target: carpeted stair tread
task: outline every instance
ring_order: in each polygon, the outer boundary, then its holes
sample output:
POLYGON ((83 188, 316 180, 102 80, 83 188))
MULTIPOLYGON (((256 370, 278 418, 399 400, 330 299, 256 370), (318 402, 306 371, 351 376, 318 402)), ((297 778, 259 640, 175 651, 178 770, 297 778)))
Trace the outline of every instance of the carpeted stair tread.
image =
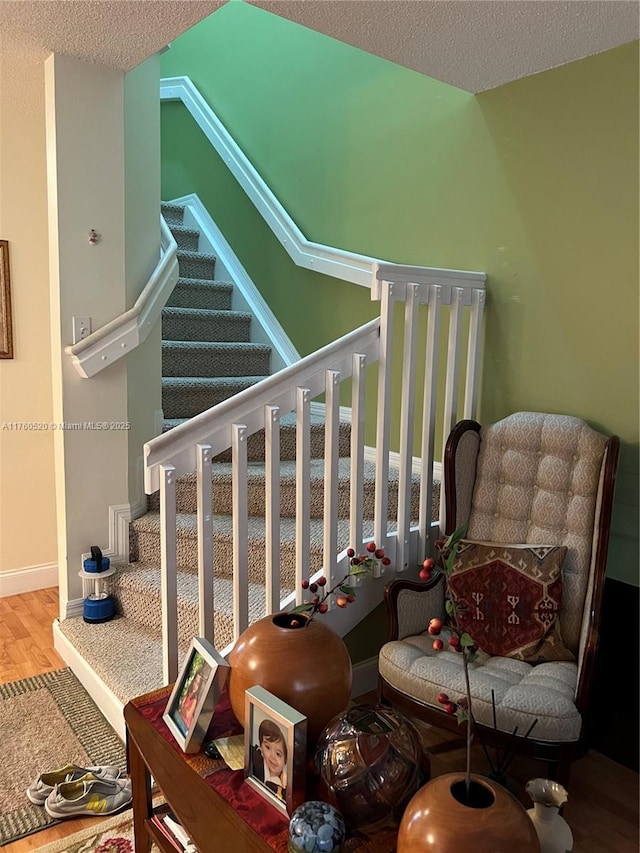
MULTIPOLYGON (((215 463, 212 472, 212 509, 215 514, 232 514, 231 488, 232 478, 232 463, 215 463)), ((294 460, 285 460, 280 463, 280 517, 296 517, 296 464, 294 460)), ((265 467, 263 462, 251 462, 248 467, 247 483, 248 489, 248 515, 258 515, 264 511, 265 495, 265 467)), ((310 459, 310 510, 312 518, 324 517, 324 459, 310 459)), ((191 472, 178 478, 176 482, 176 510, 182 513, 193 513, 197 512, 196 472, 191 472)), ((349 458, 339 458, 338 463, 338 517, 345 518, 349 516, 351 479, 349 458)), ((375 462, 365 460, 362 490, 363 496, 363 518, 374 518, 375 462)), ((397 515, 399 475, 398 469, 390 469, 388 480, 388 498, 389 514, 397 515)), ((412 519, 418 520, 420 476, 414 475, 412 479, 412 519)), ((149 497, 149 510, 159 509, 159 492, 149 497)), ((439 484, 434 483, 434 494, 437 518, 437 507, 439 500, 439 484)))
MULTIPOLYGON (((60 629, 100 679, 104 681, 122 703, 163 686, 164 682, 162 670, 162 646, 160 634, 143 625, 138 625, 130 619, 117 617, 108 622, 100 624, 86 624, 80 616, 60 621, 60 629)), ((186 653, 188 646, 181 648, 180 663, 186 653)))
POLYGON ((183 223, 185 206, 173 203, 163 202, 161 205, 161 212, 167 223, 170 227, 173 225, 180 225, 183 223))
MULTIPOLYGON (((160 565, 160 515, 156 512, 148 512, 130 524, 130 561, 151 565, 160 565)), ((176 517, 176 540, 177 564, 181 570, 197 573, 198 556, 197 545, 197 517, 192 514, 179 513, 176 517)), ((231 516, 213 515, 213 548, 216 573, 225 577, 231 577, 233 568, 232 549, 233 522, 231 516)), ((248 549, 247 560, 249 579, 256 584, 264 577, 265 554, 264 550, 265 522, 264 516, 249 516, 248 521, 248 549)), ((296 518, 282 518, 280 528, 281 562, 281 578, 287 586, 292 586, 295 570, 296 530, 296 518)), ((308 558, 309 567, 313 570, 321 568, 324 537, 323 519, 310 519, 310 548, 308 558)), ((349 548, 349 520, 337 519, 338 550, 349 548)), ((363 523, 366 536, 373 536, 373 521, 365 519, 363 523)), ((390 530, 395 527, 390 523, 390 530)))
MULTIPOLYGON (((294 412, 284 414, 281 418, 280 439, 280 460, 292 460, 296 458, 296 416, 294 412)), ((311 458, 318 458, 323 457, 325 439, 324 420, 312 413, 310 431, 310 452, 311 458)), ((263 461, 265 457, 265 434, 263 428, 247 437, 247 446, 248 462, 263 461)), ((347 421, 341 421, 339 425, 338 444, 338 453, 340 457, 349 456, 350 450, 351 426, 347 421)), ((188 418, 173 418, 163 420, 163 433, 183 423, 187 422, 188 418)), ((231 462, 231 449, 227 449, 214 458, 214 462, 231 462)))
POLYGON ((162 377, 193 377, 270 375, 271 347, 264 344, 243 342, 169 341, 162 341, 162 377))
MULTIPOLYGON (((119 614, 137 624, 146 626, 159 635, 161 629, 160 568, 138 563, 118 566, 112 587, 119 614)), ((178 640, 180 644, 188 644, 193 636, 198 636, 198 579, 196 574, 179 570, 177 574, 178 620, 178 640)), ((214 579, 214 598, 215 604, 214 633, 216 648, 222 649, 233 641, 233 586, 230 578, 217 575, 214 579)), ((266 603, 264 582, 258 584, 249 582, 249 617, 252 622, 264 616, 266 603)), ((293 590, 283 590, 283 597, 293 590)))
POLYGON ((226 282, 207 279, 196 279, 180 278, 166 304, 167 307, 178 307, 196 309, 231 311, 232 307, 233 284, 226 282))
POLYGON ((162 340, 242 342, 250 342, 250 336, 251 314, 238 311, 176 307, 165 307, 162 312, 162 340))
POLYGON ((189 418, 201 413, 259 382, 266 376, 231 376, 214 378, 204 377, 162 377, 162 405, 165 416, 171 418, 180 416, 189 418))
POLYGON ((179 250, 183 250, 193 252, 198 252, 199 239, 200 235, 199 230, 175 223, 171 223, 169 227, 176 241, 179 250))
POLYGON ((214 275, 216 256, 210 253, 198 252, 177 249, 176 256, 178 262, 180 277, 185 278, 205 279, 209 278, 213 279, 214 275))

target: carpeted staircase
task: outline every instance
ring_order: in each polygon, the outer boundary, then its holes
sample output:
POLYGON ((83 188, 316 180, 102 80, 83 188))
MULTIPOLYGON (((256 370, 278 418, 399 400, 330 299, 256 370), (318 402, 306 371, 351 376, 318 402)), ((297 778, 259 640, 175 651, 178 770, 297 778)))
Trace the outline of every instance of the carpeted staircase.
MULTIPOLYGON (((165 431, 264 378, 270 371, 271 348, 250 342, 252 316, 232 309, 233 284, 215 281, 215 256, 198 252, 199 231, 183 226, 183 207, 163 204, 163 213, 178 243, 180 278, 162 315, 162 394, 165 431)), ((111 585, 121 617, 103 625, 86 626, 79 618, 63 621, 61 629, 96 672, 123 701, 161 684, 160 522, 158 493, 149 497, 147 512, 130 524, 130 563, 119 567, 111 585), (116 654, 119 664, 115 669, 109 661, 116 654)), ((222 649, 233 640, 231 451, 214 459, 213 470, 214 635, 216 648, 222 649)), ((177 479, 178 644, 184 649, 198 632, 197 570, 196 476, 193 472, 177 479)), ((249 617, 251 622, 265 614, 264 432, 256 433, 248 438, 249 576, 249 617)), ((295 571, 296 496, 295 469, 296 431, 294 412, 281 419, 281 582, 284 592, 293 590, 295 571)), ((324 475, 324 418, 311 414, 311 545, 308 564, 314 571, 322 566, 324 475)), ((349 546, 350 423, 341 420, 339 431, 339 551, 349 546)), ((366 461, 363 511, 365 536, 373 535, 375 464, 366 461)), ((389 518, 397 515, 398 475, 392 468, 388 482, 389 518)), ((418 479, 413 479, 412 518, 418 518, 418 479)), ((435 485, 433 507, 437 518, 440 489, 435 485)))
POLYGON ((251 342, 251 314, 232 310, 233 283, 215 280, 215 256, 198 251, 200 232, 183 225, 184 207, 163 203, 162 212, 178 244, 179 280, 162 314, 162 401, 166 430, 238 393, 270 374, 271 347, 251 342))

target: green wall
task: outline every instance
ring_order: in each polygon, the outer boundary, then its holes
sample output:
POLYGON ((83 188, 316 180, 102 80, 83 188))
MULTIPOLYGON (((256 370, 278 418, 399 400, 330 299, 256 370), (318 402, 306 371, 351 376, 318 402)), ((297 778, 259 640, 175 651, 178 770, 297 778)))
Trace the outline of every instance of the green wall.
MULTIPOLYGON (((481 419, 488 422, 521 409, 571 413, 623 439, 608 574, 638 584, 638 43, 634 43, 475 96, 340 43, 256 8, 233 2, 176 40, 162 59, 162 76, 189 75, 309 239, 397 262, 485 270, 488 278, 481 419)), ((294 267, 180 103, 163 104, 163 199, 198 192, 300 351, 305 354, 375 315, 367 290, 294 267)))

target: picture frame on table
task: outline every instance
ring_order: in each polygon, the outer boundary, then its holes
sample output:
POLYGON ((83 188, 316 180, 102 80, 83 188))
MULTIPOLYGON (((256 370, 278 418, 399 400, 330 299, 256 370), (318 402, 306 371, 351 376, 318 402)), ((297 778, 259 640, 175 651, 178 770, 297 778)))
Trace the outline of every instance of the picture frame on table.
POLYGON ((307 736, 307 718, 292 707, 262 687, 256 686, 245 690, 245 782, 285 815, 291 815, 295 809, 305 801, 305 771, 307 736))
POLYGON ((170 696, 163 715, 163 720, 183 751, 188 754, 195 753, 200 750, 229 672, 229 664, 205 638, 193 638, 192 642, 170 696))

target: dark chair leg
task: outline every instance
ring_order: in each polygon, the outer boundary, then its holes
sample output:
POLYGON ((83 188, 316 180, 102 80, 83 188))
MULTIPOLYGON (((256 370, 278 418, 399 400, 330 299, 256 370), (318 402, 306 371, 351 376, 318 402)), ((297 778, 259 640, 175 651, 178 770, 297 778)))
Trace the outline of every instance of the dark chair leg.
POLYGON ((558 761, 548 761, 548 769, 549 779, 556 781, 564 787, 568 789, 572 760, 565 758, 560 758, 558 761))
POLYGON ((557 777, 557 781, 566 788, 568 789, 570 780, 571 768, 572 763, 570 759, 560 759, 557 766, 558 770, 557 777))

